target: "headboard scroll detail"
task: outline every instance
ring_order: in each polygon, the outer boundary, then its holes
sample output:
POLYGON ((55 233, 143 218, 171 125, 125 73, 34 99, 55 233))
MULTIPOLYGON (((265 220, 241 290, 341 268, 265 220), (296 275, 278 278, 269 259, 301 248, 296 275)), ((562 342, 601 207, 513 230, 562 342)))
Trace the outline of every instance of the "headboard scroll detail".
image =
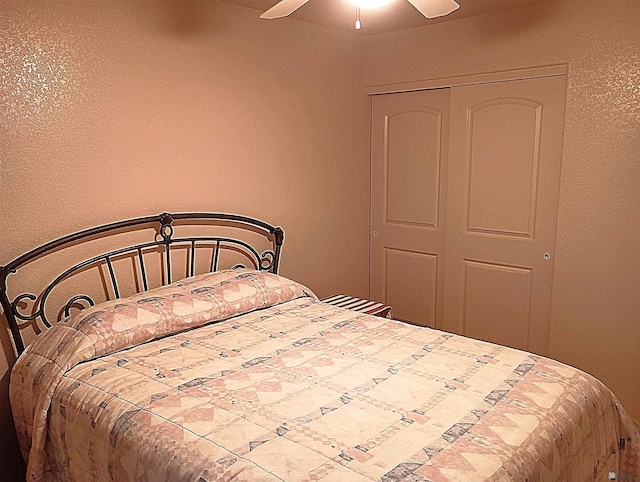
MULTIPOLYGON (((186 276, 196 275, 196 258, 200 248, 211 251, 206 260, 209 273, 219 270, 221 253, 225 249, 247 258, 247 264, 256 269, 277 273, 284 236, 283 229, 253 218, 225 213, 171 213, 165 212, 159 215, 134 218, 102 225, 67 235, 44 244, 22 255, 0 267, 0 303, 10 328, 16 351, 18 355, 26 348, 20 329, 19 321, 33 323, 37 333, 41 330, 34 322, 39 321, 48 329, 53 325, 48 317, 46 308, 52 292, 61 282, 82 271, 93 267, 104 268, 108 274, 105 278, 114 299, 120 299, 120 287, 113 261, 123 257, 131 258, 141 285, 137 292, 149 290, 148 268, 144 253, 157 252, 161 254, 161 285, 173 283, 172 251, 181 247, 186 253, 186 276), (117 233, 146 229, 157 225, 156 237, 151 241, 131 245, 107 251, 79 262, 66 269, 43 289, 19 294, 11 299, 7 289, 8 278, 30 262, 71 246, 117 233), (273 248, 261 251, 242 239, 226 236, 187 236, 175 237, 175 221, 189 226, 198 225, 231 227, 243 233, 251 231, 268 240, 273 248), (31 305, 30 311, 25 312, 24 305, 31 305)), ((96 304, 90 295, 80 293, 72 295, 57 312, 67 317, 73 307, 84 308, 96 304)), ((234 264, 232 268, 243 268, 248 266, 244 262, 234 264)))

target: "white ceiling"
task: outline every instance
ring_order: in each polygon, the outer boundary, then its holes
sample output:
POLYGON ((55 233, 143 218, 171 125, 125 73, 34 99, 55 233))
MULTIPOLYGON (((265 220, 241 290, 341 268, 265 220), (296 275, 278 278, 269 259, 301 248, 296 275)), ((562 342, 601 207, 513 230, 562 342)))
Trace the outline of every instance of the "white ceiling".
MULTIPOLYGON (((416 27, 478 15, 490 12, 546 2, 547 0, 455 0, 460 4, 460 8, 448 16, 435 19, 426 19, 407 0, 394 0, 387 6, 375 9, 361 10, 362 27, 359 32, 355 30, 355 6, 347 0, 311 0, 289 17, 296 19, 352 32, 357 32, 363 35, 370 35, 416 27)), ((275 5, 280 0, 224 0, 230 3, 255 9, 257 15, 275 5)), ((267 21, 276 22, 281 20, 276 19, 267 21)))

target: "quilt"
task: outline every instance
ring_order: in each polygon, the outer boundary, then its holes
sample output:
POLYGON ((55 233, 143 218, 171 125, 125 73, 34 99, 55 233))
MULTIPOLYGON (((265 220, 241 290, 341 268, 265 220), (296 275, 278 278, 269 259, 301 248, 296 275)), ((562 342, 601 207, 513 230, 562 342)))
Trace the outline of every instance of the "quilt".
POLYGON ((193 277, 149 292, 91 307, 57 325, 29 346, 13 368, 10 387, 11 404, 23 456, 28 460, 28 480, 171 481, 346 481, 423 482, 492 480, 497 481, 563 481, 606 480, 615 473, 616 480, 640 480, 639 432, 613 394, 601 382, 583 372, 544 357, 427 328, 362 314, 320 302, 308 288, 280 276, 251 270, 232 270, 193 277))

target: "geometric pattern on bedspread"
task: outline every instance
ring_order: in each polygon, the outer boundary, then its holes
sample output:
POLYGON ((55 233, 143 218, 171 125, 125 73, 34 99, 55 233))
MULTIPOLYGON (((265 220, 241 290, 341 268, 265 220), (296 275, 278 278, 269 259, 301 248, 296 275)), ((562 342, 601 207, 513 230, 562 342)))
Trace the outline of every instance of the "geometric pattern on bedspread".
POLYGON ((211 480, 364 481, 583 480, 606 480, 608 472, 615 471, 619 480, 638 480, 638 433, 617 400, 601 383, 583 372, 539 356, 454 335, 348 311, 305 297, 127 349, 77 365, 66 373, 55 390, 50 410, 47 444, 47 477, 63 480, 211 480))

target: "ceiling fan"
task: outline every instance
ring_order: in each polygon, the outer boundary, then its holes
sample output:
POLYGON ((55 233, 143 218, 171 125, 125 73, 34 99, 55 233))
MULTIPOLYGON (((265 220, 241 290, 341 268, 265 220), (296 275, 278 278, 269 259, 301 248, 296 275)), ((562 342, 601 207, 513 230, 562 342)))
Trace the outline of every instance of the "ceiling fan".
MULTIPOLYGON (((447 15, 459 8, 459 4, 453 0, 406 0, 414 7, 426 18, 434 18, 447 15)), ((299 8, 306 4, 310 0, 282 0, 261 15, 260 18, 271 19, 285 17, 289 15, 299 8)), ((378 7, 388 4, 392 0, 348 0, 352 3, 357 6, 359 14, 359 8, 378 7)))

